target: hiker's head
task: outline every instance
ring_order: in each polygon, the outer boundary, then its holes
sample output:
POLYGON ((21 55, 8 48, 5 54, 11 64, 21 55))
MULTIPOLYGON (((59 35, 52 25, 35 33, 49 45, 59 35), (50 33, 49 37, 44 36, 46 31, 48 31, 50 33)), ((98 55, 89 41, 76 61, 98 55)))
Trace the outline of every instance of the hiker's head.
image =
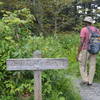
POLYGON ((85 24, 86 25, 90 25, 94 23, 94 19, 93 21, 92 17, 88 16, 86 17, 85 17, 83 21, 85 24))

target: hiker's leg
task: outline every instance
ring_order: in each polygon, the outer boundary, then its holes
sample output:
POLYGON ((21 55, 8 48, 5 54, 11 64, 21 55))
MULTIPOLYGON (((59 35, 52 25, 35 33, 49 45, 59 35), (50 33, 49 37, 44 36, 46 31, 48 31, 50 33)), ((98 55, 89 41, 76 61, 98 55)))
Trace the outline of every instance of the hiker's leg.
POLYGON ((87 69, 87 60, 88 54, 86 50, 82 50, 80 53, 79 58, 80 72, 82 79, 84 82, 88 82, 88 78, 87 69))
POLYGON ((96 55, 91 55, 89 59, 89 84, 92 84, 95 73, 96 67, 96 55))

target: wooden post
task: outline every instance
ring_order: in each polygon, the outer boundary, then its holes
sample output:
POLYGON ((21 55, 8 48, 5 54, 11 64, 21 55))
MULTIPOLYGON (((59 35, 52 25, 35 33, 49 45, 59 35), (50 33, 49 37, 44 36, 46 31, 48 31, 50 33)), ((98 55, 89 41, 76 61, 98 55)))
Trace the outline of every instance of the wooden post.
POLYGON ((42 93, 41 95, 42 91, 42 87, 41 76, 41 71, 34 71, 34 100, 42 100, 42 93))
MULTIPOLYGON (((42 91, 42 87, 41 76, 41 72, 43 71, 35 70, 34 73, 34 100, 42 100, 42 93, 41 95, 42 91)), ((38 50, 33 53, 33 58, 41 58, 42 57, 42 53, 38 50)))

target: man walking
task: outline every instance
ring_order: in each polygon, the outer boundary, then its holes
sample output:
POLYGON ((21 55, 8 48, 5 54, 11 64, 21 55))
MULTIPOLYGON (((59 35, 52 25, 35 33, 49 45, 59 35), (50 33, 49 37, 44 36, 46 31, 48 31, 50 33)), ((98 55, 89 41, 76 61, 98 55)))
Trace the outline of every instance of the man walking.
POLYGON ((90 35, 91 34, 87 27, 90 27, 88 28, 92 31, 98 31, 99 34, 99 30, 97 29, 93 26, 92 25, 93 21, 92 17, 86 16, 88 17, 85 17, 83 21, 84 21, 85 25, 81 30, 80 35, 80 46, 78 50, 78 59, 80 66, 80 73, 84 84, 91 85, 92 85, 94 76, 95 75, 96 65, 96 54, 91 54, 87 51, 88 47, 88 46, 90 35), (89 64, 89 68, 87 68, 87 64, 89 64), (87 70, 88 69, 90 70, 87 70))

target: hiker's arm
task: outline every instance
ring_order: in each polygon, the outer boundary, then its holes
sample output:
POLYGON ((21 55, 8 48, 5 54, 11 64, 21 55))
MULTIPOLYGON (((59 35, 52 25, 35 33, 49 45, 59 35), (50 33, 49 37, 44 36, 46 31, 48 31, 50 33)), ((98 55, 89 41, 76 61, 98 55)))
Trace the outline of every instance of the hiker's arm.
POLYGON ((80 44, 78 48, 77 59, 78 60, 79 55, 82 48, 84 42, 84 38, 80 38, 80 44))
POLYGON ((80 44, 78 50, 78 54, 79 54, 82 48, 84 42, 84 38, 80 38, 80 44))
POLYGON ((81 50, 83 46, 84 41, 86 37, 86 29, 84 28, 82 28, 80 32, 80 43, 78 48, 77 57, 76 58, 78 62, 79 55, 81 50))
POLYGON ((98 33, 100 34, 100 29, 98 29, 98 33))

